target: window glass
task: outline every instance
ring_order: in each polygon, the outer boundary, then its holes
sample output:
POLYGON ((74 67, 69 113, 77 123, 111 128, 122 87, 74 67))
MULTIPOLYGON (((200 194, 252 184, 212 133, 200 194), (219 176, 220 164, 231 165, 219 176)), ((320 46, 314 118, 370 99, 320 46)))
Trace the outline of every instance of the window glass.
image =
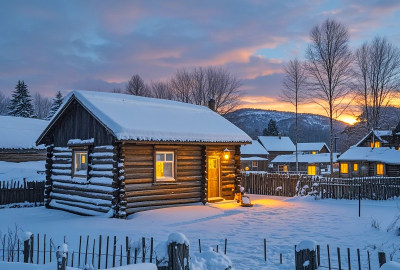
POLYGON ((156 155, 156 180, 159 181, 163 181, 174 180, 174 170, 175 166, 174 157, 174 152, 157 152, 156 155))
POLYGON ((309 165, 308 168, 308 174, 311 175, 316 175, 316 166, 314 165, 309 165))
POLYGON ((376 143, 375 141, 375 148, 379 148, 381 144, 380 143, 378 140, 376 143))
POLYGON ((384 164, 377 164, 376 167, 377 168, 376 171, 377 175, 383 175, 384 173, 384 164))
POLYGON ((88 155, 87 151, 75 151, 74 154, 74 162, 73 167, 74 171, 74 175, 79 176, 87 176, 87 168, 88 170, 87 159, 88 155))
POLYGON ((284 172, 288 172, 288 166, 286 165, 284 165, 283 170, 284 172))
POLYGON ((343 173, 347 174, 348 172, 348 163, 341 163, 340 166, 340 172, 343 173))
POLYGON ((358 171, 358 163, 354 163, 353 166, 353 171, 358 171))
POLYGON ((252 167, 258 167, 258 162, 256 161, 252 161, 252 167))

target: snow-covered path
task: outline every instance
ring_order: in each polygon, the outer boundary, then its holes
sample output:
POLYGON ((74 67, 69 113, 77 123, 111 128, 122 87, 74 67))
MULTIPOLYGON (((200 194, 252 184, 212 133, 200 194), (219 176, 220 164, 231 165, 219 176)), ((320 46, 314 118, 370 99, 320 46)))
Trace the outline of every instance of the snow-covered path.
MULTIPOLYGON (((224 202, 215 204, 186 206, 149 211, 130 215, 127 220, 110 219, 103 217, 84 217, 56 210, 48 210, 43 207, 19 209, 0 209, 0 230, 4 232, 9 227, 18 226, 25 230, 50 236, 57 241, 62 241, 63 235, 67 235, 67 242, 74 247, 79 239, 79 235, 110 235, 140 237, 154 237, 156 242, 165 241, 169 233, 177 231, 184 233, 192 243, 190 252, 196 252, 198 248, 197 240, 201 238, 203 250, 207 246, 223 248, 224 239, 228 238, 228 254, 231 258, 236 269, 293 269, 294 259, 294 246, 302 240, 311 239, 321 245, 322 264, 327 266, 326 253, 326 244, 330 245, 333 264, 337 264, 336 247, 342 248, 342 266, 347 268, 346 248, 351 248, 353 269, 357 266, 356 249, 360 247, 362 260, 366 267, 366 249, 370 250, 373 266, 376 262, 376 251, 381 250, 388 252, 400 247, 400 236, 396 236, 394 231, 387 232, 387 227, 399 214, 400 199, 385 201, 362 201, 361 219, 358 215, 358 201, 338 200, 322 200, 316 201, 310 198, 289 198, 252 195, 252 201, 255 205, 251 208, 240 207, 234 202, 224 202), (263 251, 263 238, 267 238, 267 263, 264 262, 263 251), (371 227, 372 218, 380 222, 380 230, 371 227), (283 265, 279 264, 279 253, 283 253, 283 265)), ((400 250, 393 259, 400 261, 400 250)))

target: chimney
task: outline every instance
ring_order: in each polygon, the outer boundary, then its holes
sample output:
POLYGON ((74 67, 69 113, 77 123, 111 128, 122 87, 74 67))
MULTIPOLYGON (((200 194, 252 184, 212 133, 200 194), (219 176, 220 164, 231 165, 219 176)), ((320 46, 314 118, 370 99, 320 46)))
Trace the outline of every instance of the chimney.
POLYGON ((211 110, 216 111, 216 107, 215 100, 211 98, 208 103, 208 106, 211 110))

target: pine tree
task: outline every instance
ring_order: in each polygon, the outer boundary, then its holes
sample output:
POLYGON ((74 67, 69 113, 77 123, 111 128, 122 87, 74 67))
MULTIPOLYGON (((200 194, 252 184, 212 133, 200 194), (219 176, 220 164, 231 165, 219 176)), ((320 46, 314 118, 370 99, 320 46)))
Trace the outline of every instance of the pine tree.
POLYGON ((278 136, 279 134, 278 127, 277 129, 276 121, 272 119, 271 119, 268 124, 268 126, 267 128, 263 130, 263 136, 278 136))
POLYGON ((48 115, 46 119, 49 120, 50 120, 60 107, 63 102, 64 98, 61 93, 62 92, 58 91, 55 98, 53 100, 51 108, 48 115))
POLYGON ((35 117, 34 111, 32 103, 32 99, 28 90, 27 86, 24 82, 19 80, 15 88, 15 90, 12 94, 12 98, 10 102, 10 104, 8 108, 8 114, 12 116, 31 118, 35 117))

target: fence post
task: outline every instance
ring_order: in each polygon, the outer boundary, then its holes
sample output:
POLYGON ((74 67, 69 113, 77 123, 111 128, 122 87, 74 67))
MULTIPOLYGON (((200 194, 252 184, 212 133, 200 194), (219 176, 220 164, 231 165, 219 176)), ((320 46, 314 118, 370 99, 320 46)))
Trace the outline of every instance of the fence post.
POLYGON ((313 241, 302 241, 296 246, 295 253, 295 264, 296 270, 313 270, 317 269, 316 254, 316 243, 313 241))
POLYGON ((66 260, 68 249, 67 244, 63 244, 63 245, 58 247, 58 249, 56 253, 57 261, 57 270, 66 270, 66 268, 67 260, 66 260))
POLYGON ((378 252, 379 267, 380 267, 384 264, 386 263, 386 254, 383 252, 378 252))
POLYGON ((189 245, 184 244, 186 243, 181 244, 176 242, 173 242, 168 245, 168 254, 169 258, 168 263, 168 270, 189 270, 189 245))
POLYGON ((26 232, 28 238, 24 241, 24 247, 23 251, 24 257, 24 263, 29 263, 30 252, 31 240, 31 235, 28 235, 31 233, 26 232))

